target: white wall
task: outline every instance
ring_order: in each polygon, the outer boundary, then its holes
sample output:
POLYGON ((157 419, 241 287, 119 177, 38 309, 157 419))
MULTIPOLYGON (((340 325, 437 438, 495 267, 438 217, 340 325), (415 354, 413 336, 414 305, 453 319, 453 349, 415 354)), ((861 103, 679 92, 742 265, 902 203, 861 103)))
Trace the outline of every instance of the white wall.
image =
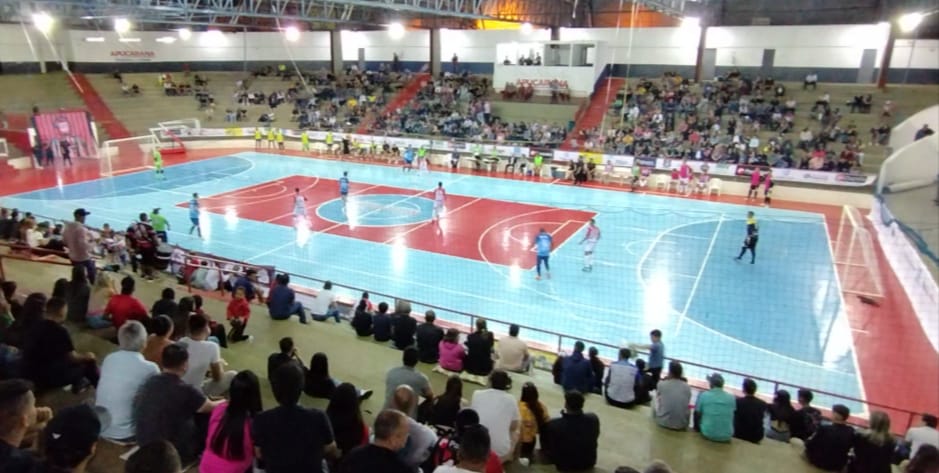
POLYGON ((36 62, 37 60, 30 48, 30 40, 40 61, 51 62, 58 62, 60 57, 56 53, 67 56, 67 52, 63 52, 61 33, 57 35, 53 32, 51 37, 47 38, 31 25, 26 25, 25 31, 20 24, 0 24, 0 62, 14 63, 19 62, 36 62))
MULTIPOLYGON (((429 64, 430 52, 430 30, 407 30, 401 38, 395 39, 386 31, 341 31, 342 57, 343 61, 358 61, 358 48, 365 48, 365 61, 374 61, 391 62, 396 52, 401 61, 416 61, 429 64)), ((442 61, 449 61, 450 56, 442 56, 442 61)))
POLYGON ((697 47, 701 28, 663 27, 661 28, 636 28, 631 35, 629 28, 622 28, 618 31, 614 28, 561 28, 560 41, 602 41, 606 43, 606 57, 597 57, 598 61, 621 64, 626 63, 660 65, 676 65, 695 66, 697 47))
MULTIPOLYGON (((461 62, 470 63, 492 63, 497 62, 501 63, 505 56, 496 50, 499 43, 530 43, 550 40, 550 30, 544 29, 533 30, 530 34, 524 34, 519 30, 459 30, 443 29, 440 34, 441 40, 441 61, 447 64, 455 53, 461 62)), ((515 56, 511 56, 510 60, 515 61, 515 56)))
POLYGON ((906 69, 909 63, 911 69, 939 69, 939 40, 916 40, 898 39, 895 43, 892 57, 890 67, 897 69, 906 69))

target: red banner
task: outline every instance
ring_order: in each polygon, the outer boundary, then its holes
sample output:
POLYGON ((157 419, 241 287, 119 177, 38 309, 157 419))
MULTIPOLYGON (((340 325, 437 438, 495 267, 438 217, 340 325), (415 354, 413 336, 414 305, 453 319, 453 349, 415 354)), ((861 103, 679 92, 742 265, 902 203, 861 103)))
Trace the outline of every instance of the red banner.
POLYGON ((91 129, 91 123, 86 111, 60 111, 38 114, 33 117, 39 139, 44 146, 48 145, 52 147, 55 157, 60 160, 66 148, 71 158, 90 158, 97 157, 97 145, 91 129))

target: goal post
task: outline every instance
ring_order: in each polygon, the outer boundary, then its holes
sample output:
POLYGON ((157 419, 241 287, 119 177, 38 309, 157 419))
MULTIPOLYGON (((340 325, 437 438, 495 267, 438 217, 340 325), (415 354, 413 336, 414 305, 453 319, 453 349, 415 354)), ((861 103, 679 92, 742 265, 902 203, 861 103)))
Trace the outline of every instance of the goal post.
POLYGON ((882 277, 874 246, 875 242, 866 225, 866 221, 856 207, 850 206, 844 206, 841 215, 835 240, 832 247, 834 260, 842 287, 843 292, 872 298, 882 298, 884 294, 882 277))
POLYGON ((132 172, 136 172, 152 168, 152 150, 156 147, 162 147, 154 134, 134 137, 108 140, 102 145, 100 155, 100 171, 103 176, 113 176, 132 172))

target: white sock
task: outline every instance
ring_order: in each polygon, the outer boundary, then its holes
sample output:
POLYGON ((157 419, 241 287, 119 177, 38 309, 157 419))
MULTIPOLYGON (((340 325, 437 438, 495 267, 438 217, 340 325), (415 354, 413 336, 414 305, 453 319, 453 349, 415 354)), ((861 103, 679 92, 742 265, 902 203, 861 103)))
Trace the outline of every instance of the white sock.
POLYGON ((592 253, 590 254, 585 254, 585 266, 589 266, 588 267, 592 266, 593 259, 593 255, 592 253))

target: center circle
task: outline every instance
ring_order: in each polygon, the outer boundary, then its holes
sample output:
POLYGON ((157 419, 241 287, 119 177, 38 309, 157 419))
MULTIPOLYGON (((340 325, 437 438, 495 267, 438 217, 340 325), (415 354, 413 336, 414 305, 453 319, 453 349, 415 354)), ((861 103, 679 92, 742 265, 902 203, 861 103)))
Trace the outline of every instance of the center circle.
POLYGON ((432 218, 434 202, 430 199, 418 196, 399 194, 365 194, 348 196, 346 203, 338 198, 323 203, 316 208, 316 215, 325 220, 336 223, 368 227, 389 227, 414 224, 428 221, 432 218))

